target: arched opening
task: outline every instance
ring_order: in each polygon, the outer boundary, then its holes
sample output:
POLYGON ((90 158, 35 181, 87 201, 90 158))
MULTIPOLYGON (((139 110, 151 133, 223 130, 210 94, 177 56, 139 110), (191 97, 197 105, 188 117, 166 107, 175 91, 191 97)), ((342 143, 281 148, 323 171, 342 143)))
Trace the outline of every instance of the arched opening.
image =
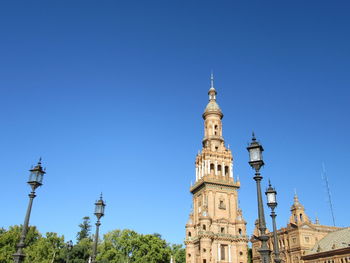
POLYGON ((215 172, 215 168, 214 164, 210 164, 210 175, 212 175, 213 176, 215 172))
POLYGON ((218 135, 218 125, 215 125, 214 128, 214 135, 218 135))
POLYGON ((222 169, 221 165, 218 165, 218 169, 217 167, 218 171, 218 175, 222 175, 222 169))
POLYGON ((204 223, 202 227, 204 231, 205 229, 206 231, 206 225, 204 223))
POLYGON ((298 221, 298 219, 297 215, 294 215, 295 223, 299 222, 298 221))
POLYGON ((228 176, 229 174, 229 167, 227 166, 225 166, 225 176, 228 176))
POLYGON ((238 228, 240 229, 238 231, 240 236, 242 236, 242 229, 238 228))
POLYGON ((191 232, 188 232, 188 236, 191 237, 191 232))
POLYGON ((303 216, 304 215, 300 214, 300 221, 303 222, 303 216))

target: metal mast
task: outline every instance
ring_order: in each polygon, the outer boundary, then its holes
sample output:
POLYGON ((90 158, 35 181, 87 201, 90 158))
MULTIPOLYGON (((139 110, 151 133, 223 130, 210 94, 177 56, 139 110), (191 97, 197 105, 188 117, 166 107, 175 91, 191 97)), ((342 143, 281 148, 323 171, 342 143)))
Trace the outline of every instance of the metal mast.
POLYGON ((331 214, 333 222, 334 227, 335 225, 335 218, 334 213, 333 206, 331 198, 330 187, 329 188, 328 178, 326 174, 325 164, 323 162, 322 165, 322 178, 325 182, 326 189, 328 197, 329 204, 330 206, 331 214))

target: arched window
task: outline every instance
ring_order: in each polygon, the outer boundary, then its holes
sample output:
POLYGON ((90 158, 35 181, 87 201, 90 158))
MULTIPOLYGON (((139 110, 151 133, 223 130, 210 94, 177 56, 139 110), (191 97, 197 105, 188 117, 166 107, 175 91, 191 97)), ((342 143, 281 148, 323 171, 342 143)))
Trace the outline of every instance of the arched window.
POLYGON ((214 175, 215 168, 214 164, 210 164, 210 175, 214 175))
POLYGON ((295 223, 299 222, 298 221, 297 215, 294 215, 295 223))
POLYGON ((222 168, 221 165, 218 165, 217 170, 218 168, 218 175, 222 175, 221 170, 222 172, 222 168))
POLYGON ((229 167, 227 166, 225 166, 225 176, 228 176, 229 172, 229 167))
POLYGON ((206 225, 203 224, 202 228, 203 226, 203 230, 206 230, 206 225))
POLYGON ((188 236, 191 237, 191 232, 188 232, 188 236))
POLYGON ((303 222, 303 216, 304 215, 300 214, 300 221, 303 222))
POLYGON ((242 229, 238 228, 240 229, 238 230, 240 237, 242 234, 242 229))

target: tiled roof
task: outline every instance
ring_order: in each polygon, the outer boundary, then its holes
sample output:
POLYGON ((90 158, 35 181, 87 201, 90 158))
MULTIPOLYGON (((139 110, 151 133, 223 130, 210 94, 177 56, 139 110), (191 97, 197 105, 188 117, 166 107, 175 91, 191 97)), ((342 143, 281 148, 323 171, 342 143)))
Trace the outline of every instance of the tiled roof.
POLYGON ((348 247, 350 246, 350 227, 348 227, 328 234, 322 239, 318 242, 316 244, 313 248, 308 254, 318 253, 321 252, 348 247))

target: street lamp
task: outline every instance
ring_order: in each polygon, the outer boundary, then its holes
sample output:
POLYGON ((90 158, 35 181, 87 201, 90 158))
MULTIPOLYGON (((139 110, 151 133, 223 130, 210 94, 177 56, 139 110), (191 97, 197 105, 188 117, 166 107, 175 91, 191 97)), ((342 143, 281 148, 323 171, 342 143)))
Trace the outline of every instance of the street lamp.
POLYGON ((271 185, 270 180, 269 182, 269 186, 265 193, 267 197, 267 204, 269 208, 270 206, 271 211, 271 215, 273 226, 274 248, 274 256, 275 254, 274 261, 276 263, 280 263, 281 261, 281 259, 279 257, 279 250, 277 236, 276 224, 275 217, 276 219, 276 214, 274 211, 274 210, 277 206, 277 201, 276 197, 277 193, 276 191, 271 185))
POLYGON ((29 170, 30 172, 29 179, 27 183, 31 186, 32 191, 29 195, 29 202, 24 222, 21 234, 19 243, 17 245, 17 252, 13 255, 14 261, 16 263, 20 263, 24 261, 25 255, 23 251, 23 250, 25 246, 25 240, 28 229, 29 222, 33 201, 33 199, 36 197, 35 192, 36 188, 37 188, 42 185, 43 179, 44 174, 46 173, 44 169, 42 168, 41 163, 41 159, 40 157, 38 164, 33 168, 29 170))
POLYGON ((264 209, 262 200, 261 187, 260 183, 263 178, 260 173, 260 169, 264 164, 262 157, 263 147, 256 140, 254 133, 253 132, 252 141, 247 148, 249 155, 249 163, 254 170, 255 170, 255 174, 254 179, 256 181, 257 191, 258 210, 259 226, 260 234, 258 238, 261 242, 261 248, 258 250, 260 254, 262 259, 262 263, 270 263, 270 254, 271 252, 268 247, 267 244, 269 237, 266 233, 266 225, 264 213, 264 209))
POLYGON ((70 242, 69 240, 66 244, 67 248, 67 258, 66 263, 69 263, 70 255, 70 253, 73 248, 73 243, 71 239, 70 242))
POLYGON ((104 202, 102 198, 102 192, 100 198, 95 204, 95 213, 94 213, 97 218, 96 227, 95 239, 94 241, 92 258, 91 262, 94 263, 96 262, 97 248, 99 232, 99 226, 101 225, 100 220, 100 218, 104 216, 104 212, 106 204, 104 202))

